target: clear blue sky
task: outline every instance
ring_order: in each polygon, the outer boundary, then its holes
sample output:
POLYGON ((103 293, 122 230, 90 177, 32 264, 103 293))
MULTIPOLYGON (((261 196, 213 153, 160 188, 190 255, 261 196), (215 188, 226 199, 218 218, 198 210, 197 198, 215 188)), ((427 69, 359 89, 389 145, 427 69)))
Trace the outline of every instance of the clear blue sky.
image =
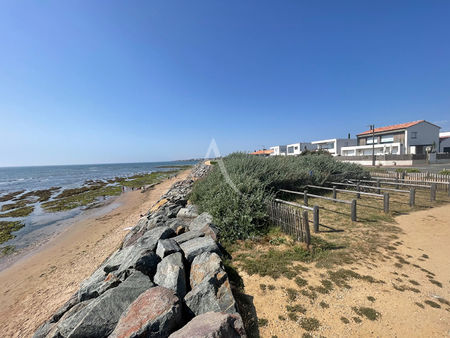
POLYGON ((445 131, 450 129, 450 58, 450 1, 167 1, 6 1, 0 1, 0 166, 19 165, 159 161, 204 156, 212 137, 223 153, 239 150, 252 150, 265 146, 352 135, 365 130, 370 122, 378 126, 421 119, 440 124, 445 131))

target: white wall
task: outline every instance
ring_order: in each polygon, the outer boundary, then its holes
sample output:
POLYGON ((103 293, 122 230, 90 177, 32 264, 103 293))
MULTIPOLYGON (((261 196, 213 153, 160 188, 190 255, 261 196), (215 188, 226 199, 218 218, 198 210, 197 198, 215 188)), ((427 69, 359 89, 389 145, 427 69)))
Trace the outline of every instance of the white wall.
POLYGON ((287 149, 286 151, 287 155, 300 155, 305 149, 306 147, 306 150, 314 150, 318 147, 317 146, 310 143, 298 142, 300 143, 296 143, 287 145, 287 149), (289 149, 290 147, 294 147, 293 152, 289 152, 289 149))

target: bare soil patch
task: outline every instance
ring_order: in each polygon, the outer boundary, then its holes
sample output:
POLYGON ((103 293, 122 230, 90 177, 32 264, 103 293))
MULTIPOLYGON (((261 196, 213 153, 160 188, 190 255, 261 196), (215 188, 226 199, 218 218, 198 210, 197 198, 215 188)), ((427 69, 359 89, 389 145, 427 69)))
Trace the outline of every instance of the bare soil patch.
POLYGON ((314 236, 325 249, 308 257, 298 244, 293 243, 289 237, 274 230, 263 239, 241 242, 229 249, 233 258, 230 264, 236 268, 244 285, 242 292, 250 298, 254 307, 254 318, 246 317, 246 322, 256 321, 254 335, 258 330, 261 337, 384 336, 442 337, 450 335, 450 223, 450 206, 446 194, 442 192, 438 196, 439 203, 431 203, 426 192, 417 192, 417 207, 412 210, 407 204, 407 196, 391 196, 391 214, 383 215, 382 202, 362 198, 358 203, 358 222, 350 222, 350 210, 345 210, 346 206, 310 199, 311 205, 318 204, 325 208, 321 212, 321 224, 338 231, 328 231, 322 227, 323 232, 314 236))

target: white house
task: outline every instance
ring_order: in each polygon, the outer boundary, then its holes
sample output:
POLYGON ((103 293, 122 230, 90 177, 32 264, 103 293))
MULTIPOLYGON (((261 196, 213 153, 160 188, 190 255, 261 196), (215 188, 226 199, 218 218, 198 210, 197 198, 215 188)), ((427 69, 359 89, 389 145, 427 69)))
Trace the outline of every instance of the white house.
POLYGON ((296 155, 300 155, 303 151, 308 150, 314 150, 318 147, 317 146, 310 143, 300 142, 298 143, 296 143, 287 145, 287 155, 289 156, 296 155))
POLYGON ((317 146, 317 150, 324 150, 328 151, 331 155, 336 156, 341 155, 341 147, 355 146, 357 145, 357 141, 356 139, 344 138, 339 139, 335 138, 336 139, 331 139, 315 141, 314 141, 310 143, 317 146))
POLYGON ((439 135, 439 152, 444 153, 450 153, 450 132, 441 132, 439 135))
POLYGON ((372 155, 373 149, 376 155, 394 154, 398 155, 407 154, 425 154, 428 148, 438 150, 439 144, 439 131, 440 127, 424 120, 417 121, 377 128, 363 132, 357 135, 357 146, 341 147, 341 155, 346 156, 355 156, 372 155))
POLYGON ((285 145, 281 145, 277 146, 273 146, 269 148, 272 150, 273 150, 273 153, 272 151, 271 156, 286 156, 287 148, 287 146, 285 145))

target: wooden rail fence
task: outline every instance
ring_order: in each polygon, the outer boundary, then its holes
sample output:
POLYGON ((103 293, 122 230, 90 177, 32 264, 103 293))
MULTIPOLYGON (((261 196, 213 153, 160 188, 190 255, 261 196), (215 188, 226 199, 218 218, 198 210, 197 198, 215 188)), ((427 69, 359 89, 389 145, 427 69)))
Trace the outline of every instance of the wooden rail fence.
POLYGON ((378 197, 383 198, 383 203, 384 211, 385 213, 389 213, 389 193, 384 193, 384 194, 365 192, 350 190, 343 189, 339 189, 335 186, 331 187, 333 188, 327 187, 311 185, 306 186, 308 187, 331 191, 333 192, 333 199, 337 199, 337 192, 356 194, 356 198, 360 198, 360 195, 368 196, 373 197, 378 197))
POLYGON ((344 200, 318 195, 308 193, 306 190, 304 192, 300 192, 282 189, 278 191, 294 194, 301 195, 304 197, 304 205, 308 206, 308 198, 310 197, 322 199, 332 201, 334 202, 347 204, 351 205, 351 220, 353 221, 357 221, 357 207, 356 200, 354 199, 350 201, 351 200, 344 200))
POLYGON ((303 211, 299 208, 294 208, 284 203, 275 200, 268 202, 267 207, 269 218, 273 225, 280 227, 283 232, 293 237, 297 241, 306 243, 308 246, 311 242, 311 239, 308 216, 308 210, 303 211))
POLYGON ((438 190, 450 191, 450 175, 446 175, 435 173, 424 172, 416 173, 411 173, 391 171, 385 172, 371 172, 371 178, 382 178, 392 180, 397 180, 405 182, 418 183, 436 183, 438 190))

